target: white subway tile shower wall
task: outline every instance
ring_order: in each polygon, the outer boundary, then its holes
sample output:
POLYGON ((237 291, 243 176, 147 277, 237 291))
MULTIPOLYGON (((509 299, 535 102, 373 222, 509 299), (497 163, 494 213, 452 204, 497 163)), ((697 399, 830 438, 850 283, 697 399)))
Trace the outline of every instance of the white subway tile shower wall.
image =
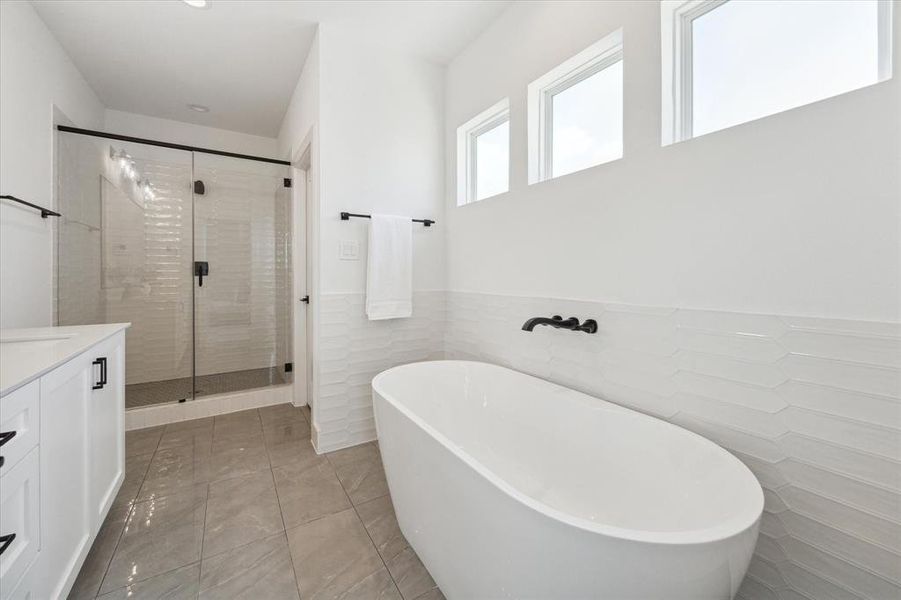
MULTIPOLYGON (((174 164, 166 160, 138 160, 139 171, 152 182, 156 191, 153 199, 142 198, 119 191, 131 189, 127 181, 113 179, 117 169, 106 169, 112 181, 104 185, 99 211, 103 213, 102 261, 90 265, 100 272, 103 283, 103 318, 98 322, 132 322, 126 333, 126 384, 190 377, 192 372, 192 296, 193 278, 184 275, 192 272, 192 196, 187 184, 191 179, 191 164, 174 164), (115 270, 106 258, 118 256, 120 268, 115 270), (126 220, 127 210, 134 216, 126 220)), ((79 323, 63 317, 62 307, 76 304, 75 299, 60 291, 60 324, 79 323)), ((59 134, 59 138, 74 139, 84 147, 90 147, 92 137, 59 134)), ((60 239, 61 252, 67 249, 67 243, 60 239)), ((93 143, 106 147, 102 139, 93 143)))
POLYGON ((132 322, 126 335, 128 354, 126 384, 171 380, 190 377, 195 368, 198 376, 281 366, 290 361, 289 335, 290 309, 288 188, 284 188, 285 167, 245 165, 236 160, 198 156, 193 170, 191 154, 133 145, 127 147, 142 178, 150 182, 154 193, 150 197, 125 176, 109 152, 126 150, 125 145, 94 137, 59 132, 58 179, 62 217, 59 227, 58 325, 106 322, 132 322), (210 262, 210 279, 199 288, 191 274, 193 258, 210 262), (190 185, 192 177, 206 182, 206 194, 193 196, 190 185))
POLYGON ((126 378, 127 384, 190 377, 192 365, 192 277, 176 275, 191 273, 191 167, 189 154, 153 152, 135 158, 137 171, 152 183, 155 195, 147 198, 135 184, 123 176, 121 167, 110 157, 110 150, 120 152, 124 146, 103 139, 61 132, 57 134, 58 146, 57 160, 60 219, 57 248, 58 256, 57 325, 113 322, 132 322, 126 336, 127 353, 126 378))
POLYGON ((210 261, 210 278, 203 287, 194 287, 195 353, 196 376, 281 366, 286 358, 285 343, 287 339, 287 285, 285 276, 288 266, 286 248, 289 221, 283 216, 287 197, 283 183, 284 169, 258 172, 249 168, 240 171, 231 161, 219 166, 204 156, 204 166, 195 165, 195 177, 205 182, 206 194, 194 196, 194 231, 195 259, 210 261))
POLYGON ((413 315, 409 318, 369 322, 364 313, 364 293, 339 293, 322 295, 320 300, 319 393, 314 417, 317 451, 325 452, 376 439, 370 387, 372 377, 391 367, 412 362, 442 358, 445 314, 445 292, 420 291, 413 294, 413 315))
POLYGON ((752 469, 765 489, 766 505, 756 555, 740 593, 740 598, 887 599, 901 594, 901 324, 619 305, 540 298, 449 292, 447 296, 445 352, 446 358, 480 360, 508 366, 668 420, 706 436, 733 452, 752 469), (595 336, 540 327, 530 334, 519 329, 528 317, 553 314, 598 319, 599 331, 595 336))

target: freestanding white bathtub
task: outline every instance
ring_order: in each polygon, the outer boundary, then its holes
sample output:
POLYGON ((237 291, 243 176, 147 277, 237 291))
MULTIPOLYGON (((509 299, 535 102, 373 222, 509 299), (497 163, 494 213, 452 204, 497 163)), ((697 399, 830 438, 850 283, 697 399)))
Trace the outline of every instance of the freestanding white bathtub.
POLYGON ((438 361, 399 366, 381 373, 373 381, 376 422, 385 469, 400 528, 449 600, 535 599, 674 600, 727 599, 733 597, 746 571, 756 540, 764 500, 758 481, 740 461, 714 443, 682 428, 516 371, 478 362, 438 361))

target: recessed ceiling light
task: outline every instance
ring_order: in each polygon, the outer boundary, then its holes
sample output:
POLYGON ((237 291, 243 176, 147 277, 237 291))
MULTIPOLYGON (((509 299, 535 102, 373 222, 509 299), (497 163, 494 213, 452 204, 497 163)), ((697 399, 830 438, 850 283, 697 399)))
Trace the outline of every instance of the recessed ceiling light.
POLYGON ((203 105, 197 104, 187 104, 188 108, 192 110, 197 112, 204 113, 209 112, 209 107, 203 105))
POLYGON ((211 0, 183 0, 184 3, 194 8, 209 8, 210 4, 211 4, 211 0))

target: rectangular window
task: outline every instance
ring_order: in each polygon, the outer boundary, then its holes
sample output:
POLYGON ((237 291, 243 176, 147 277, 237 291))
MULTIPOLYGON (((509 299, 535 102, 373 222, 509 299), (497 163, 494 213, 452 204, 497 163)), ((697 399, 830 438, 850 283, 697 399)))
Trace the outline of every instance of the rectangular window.
POLYGON ((508 191, 509 187, 509 116, 508 118, 475 136, 475 200, 481 200, 508 191))
POLYGON ((623 64, 622 33, 619 29, 528 85, 529 121, 529 182, 534 183, 575 172, 623 157, 623 64))
POLYGON ((784 0, 777 2, 751 2, 743 0, 663 0, 661 13, 663 37, 663 145, 688 139, 757 119, 873 84, 891 77, 891 2, 882 0, 784 0))
POLYGON ((509 191, 509 100, 505 99, 457 128, 457 197, 459 206, 484 199, 509 191))

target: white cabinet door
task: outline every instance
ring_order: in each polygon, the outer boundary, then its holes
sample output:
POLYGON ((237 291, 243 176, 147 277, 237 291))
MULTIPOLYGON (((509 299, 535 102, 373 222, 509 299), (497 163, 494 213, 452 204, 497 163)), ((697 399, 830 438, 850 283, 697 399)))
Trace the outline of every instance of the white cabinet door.
POLYGON ((12 597, 12 592, 38 554, 39 538, 39 460, 38 449, 34 447, 31 452, 0 477, 0 541, 0 599, 5 600, 12 597))
POLYGON ((69 591, 93 539, 93 517, 90 505, 89 438, 89 419, 96 368, 92 364, 93 352, 81 355, 41 378, 40 406, 41 420, 40 446, 41 546, 37 564, 41 575, 36 581, 35 598, 65 598, 69 591))
POLYGON ((90 505, 95 532, 99 529, 121 485, 124 475, 124 333, 119 334, 93 348, 95 385, 91 392, 88 425, 90 431, 88 460, 90 473, 90 505))

